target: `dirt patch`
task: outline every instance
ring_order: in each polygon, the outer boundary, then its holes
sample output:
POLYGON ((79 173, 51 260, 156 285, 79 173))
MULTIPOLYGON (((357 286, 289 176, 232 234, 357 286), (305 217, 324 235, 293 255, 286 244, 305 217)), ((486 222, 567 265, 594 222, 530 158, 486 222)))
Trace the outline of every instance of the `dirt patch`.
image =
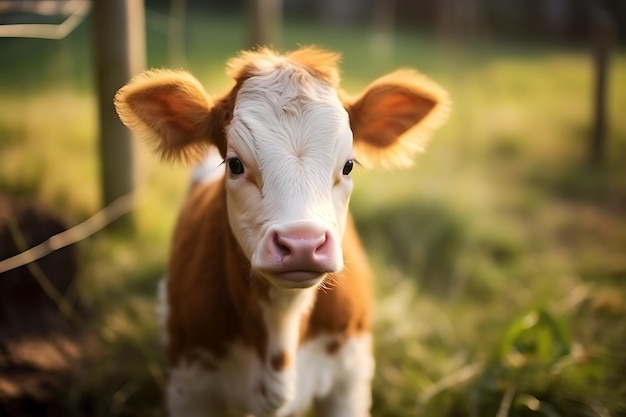
MULTIPOLYGON (((77 250, 75 246, 68 246, 45 257, 32 264, 0 273, 0 416, 63 416, 68 415, 65 405, 68 384, 74 371, 86 357, 86 353, 93 348, 69 315, 61 312, 58 297, 62 297, 71 311, 80 312, 80 306, 72 292, 78 269, 77 250)), ((44 241, 67 228, 66 222, 57 214, 33 201, 16 200, 0 196, 0 260, 6 259, 44 241)))

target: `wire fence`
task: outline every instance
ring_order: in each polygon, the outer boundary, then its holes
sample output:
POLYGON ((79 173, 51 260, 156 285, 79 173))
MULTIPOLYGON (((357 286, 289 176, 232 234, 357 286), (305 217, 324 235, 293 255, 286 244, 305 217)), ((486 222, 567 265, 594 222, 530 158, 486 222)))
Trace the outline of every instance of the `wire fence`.
MULTIPOLYGON (((134 194, 130 193, 115 200, 110 204, 83 222, 73 227, 55 235, 40 244, 4 260, 0 261, 0 274, 32 263, 58 250, 86 239, 90 237, 124 215, 130 213, 133 209, 134 194)), ((15 239, 19 239, 19 230, 11 230, 15 239)), ((16 222, 9 219, 9 227, 17 228, 16 222)))
POLYGON ((0 274, 22 267, 26 267, 45 295, 56 304, 60 312, 76 325, 83 324, 83 319, 71 302, 55 286, 45 272, 36 262, 56 251, 89 238, 124 215, 130 213, 133 209, 134 194, 130 193, 117 199, 83 222, 69 229, 54 235, 39 245, 29 248, 21 231, 14 215, 9 210, 8 225, 10 233, 17 247, 21 252, 0 262, 0 274))

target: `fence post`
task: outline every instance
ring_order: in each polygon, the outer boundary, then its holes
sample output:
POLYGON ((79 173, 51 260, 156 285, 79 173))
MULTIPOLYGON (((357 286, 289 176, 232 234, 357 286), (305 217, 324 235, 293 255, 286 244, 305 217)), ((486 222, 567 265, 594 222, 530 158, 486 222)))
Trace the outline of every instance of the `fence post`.
POLYGON ((248 15, 250 35, 249 42, 251 47, 262 46, 272 46, 278 49, 280 42, 280 38, 282 30, 282 12, 283 0, 247 0, 248 6, 248 15))
POLYGON ((170 10, 168 34, 168 51, 169 65, 176 67, 186 67, 187 65, 186 59, 185 36, 187 0, 170 0, 170 10))
MULTIPOLYGON (((94 8, 94 26, 95 66, 99 112, 99 143, 102 199, 104 204, 108 205, 120 197, 133 192, 135 184, 134 163, 134 146, 130 132, 119 120, 114 108, 113 101, 116 91, 133 76, 145 68, 145 20, 143 0, 98 0, 93 2, 94 8)), ((133 226, 132 215, 126 215, 123 220, 124 226, 133 226)))
POLYGON ((606 157, 607 93, 611 49, 614 38, 614 27, 612 19, 608 12, 602 8, 598 8, 593 14, 592 33, 592 50, 593 67, 595 78, 594 85, 593 122, 593 126, 590 138, 589 154, 589 158, 592 165, 599 166, 603 165, 606 157))

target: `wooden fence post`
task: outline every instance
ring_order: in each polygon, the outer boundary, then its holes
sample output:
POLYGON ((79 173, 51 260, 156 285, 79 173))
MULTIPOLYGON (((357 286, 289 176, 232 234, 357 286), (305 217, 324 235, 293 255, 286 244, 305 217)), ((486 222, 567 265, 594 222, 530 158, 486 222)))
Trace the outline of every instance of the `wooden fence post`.
POLYGON ((251 47, 262 46, 272 46, 278 49, 280 42, 280 38, 282 31, 282 12, 283 0, 248 0, 248 16, 250 32, 250 38, 249 42, 251 47))
POLYGON ((614 40, 614 25, 611 17, 607 11, 603 9, 598 9, 593 13, 592 36, 592 49, 593 67, 595 75, 593 114, 593 126, 590 138, 589 153, 589 158, 592 165, 599 166, 603 165, 606 157, 607 109, 607 94, 611 48, 614 40))
POLYGON ((187 0, 170 0, 170 9, 168 37, 168 51, 169 65, 178 68, 187 66, 186 57, 185 32, 187 0))
MULTIPOLYGON (((133 142, 129 130, 121 124, 115 111, 113 101, 116 91, 133 76, 145 68, 145 15, 143 0, 98 0, 93 2, 94 8, 94 27, 95 65, 100 125, 99 146, 101 169, 102 200, 106 206, 120 197, 133 192, 135 184, 133 142)), ((127 215, 123 222, 125 226, 133 226, 132 215, 127 215)))

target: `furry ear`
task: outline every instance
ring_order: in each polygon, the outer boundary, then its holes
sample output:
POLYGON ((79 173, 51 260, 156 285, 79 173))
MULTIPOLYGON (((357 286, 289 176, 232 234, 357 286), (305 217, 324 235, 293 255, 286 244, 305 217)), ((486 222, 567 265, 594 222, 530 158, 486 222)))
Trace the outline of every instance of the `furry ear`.
POLYGON ((142 139, 153 144, 158 154, 165 160, 181 160, 185 161, 200 159, 210 144, 220 145, 210 134, 216 130, 212 125, 214 122, 212 117, 213 103, 197 79, 187 72, 167 70, 152 70, 143 72, 118 91, 115 97, 115 107, 122 122, 142 139))
POLYGON ((441 125, 448 116, 450 105, 448 95, 441 87, 416 72, 409 70, 400 70, 382 77, 370 84, 356 100, 344 99, 344 105, 350 116, 350 122, 354 137, 354 148, 358 159, 366 165, 376 165, 386 167, 406 167, 412 164, 415 153, 423 150, 433 130, 441 125))

